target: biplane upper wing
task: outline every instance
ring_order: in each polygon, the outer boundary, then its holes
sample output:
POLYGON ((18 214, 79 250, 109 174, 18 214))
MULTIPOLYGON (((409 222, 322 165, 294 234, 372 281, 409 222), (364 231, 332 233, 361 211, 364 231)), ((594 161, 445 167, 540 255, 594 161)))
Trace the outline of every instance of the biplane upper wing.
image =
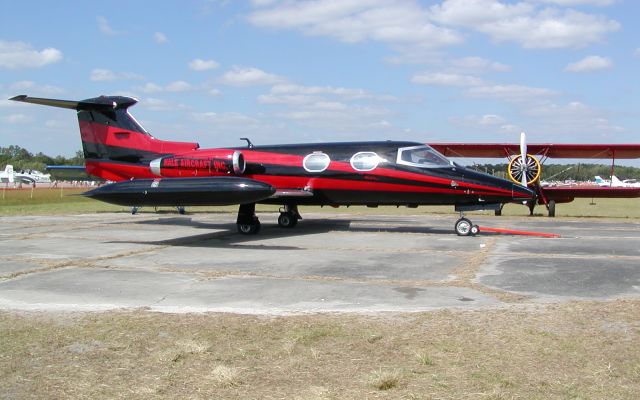
MULTIPOLYGON (((527 144, 527 153, 549 158, 604 159, 631 159, 640 158, 640 144, 527 144)), ((462 157, 495 158, 509 157, 520 154, 520 149, 519 144, 499 143, 429 143, 430 146, 447 157, 462 157)))

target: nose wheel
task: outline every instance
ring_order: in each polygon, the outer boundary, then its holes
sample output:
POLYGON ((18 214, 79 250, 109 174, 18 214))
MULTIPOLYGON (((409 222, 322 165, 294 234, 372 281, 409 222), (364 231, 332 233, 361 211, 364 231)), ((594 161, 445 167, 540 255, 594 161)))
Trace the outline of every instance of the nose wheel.
POLYGON ((477 235, 480 231, 478 225, 474 225, 468 218, 462 217, 457 220, 454 227, 455 231, 458 236, 473 236, 477 235))

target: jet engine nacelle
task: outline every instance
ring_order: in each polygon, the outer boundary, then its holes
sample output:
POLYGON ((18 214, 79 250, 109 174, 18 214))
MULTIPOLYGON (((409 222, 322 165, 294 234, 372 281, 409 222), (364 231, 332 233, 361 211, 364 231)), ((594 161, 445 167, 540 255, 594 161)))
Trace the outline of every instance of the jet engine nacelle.
POLYGON ((150 170, 155 175, 163 177, 186 177, 207 176, 230 175, 241 175, 245 172, 246 165, 244 157, 241 151, 221 149, 203 152, 186 153, 178 155, 173 155, 155 159, 150 162, 150 170))

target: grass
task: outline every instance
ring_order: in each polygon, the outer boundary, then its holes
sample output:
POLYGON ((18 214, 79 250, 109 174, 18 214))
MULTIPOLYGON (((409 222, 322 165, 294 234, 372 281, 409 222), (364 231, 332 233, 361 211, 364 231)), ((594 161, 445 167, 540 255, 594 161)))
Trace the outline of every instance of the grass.
POLYGON ((334 314, 281 317, 248 316, 225 314, 164 314, 141 311, 97 313, 0 313, 0 398, 102 398, 347 399, 511 399, 515 398, 538 399, 636 399, 640 389, 640 300, 620 300, 612 302, 584 302, 495 310, 461 311, 446 310, 427 313, 359 316, 334 314))
MULTIPOLYGON (((23 215, 77 214, 84 213, 115 212, 129 213, 130 209, 126 207, 111 205, 80 196, 86 189, 44 189, 0 190, 0 216, 23 215)), ((596 217, 640 219, 640 199, 595 199, 577 199, 571 203, 556 205, 556 216, 561 217, 596 217)), ((426 206, 415 209, 390 207, 369 208, 360 206, 335 208, 329 207, 301 207, 301 213, 310 212, 318 212, 345 213, 358 215, 379 214, 397 214, 401 215, 424 214, 456 214, 451 206, 426 206)), ((188 212, 193 213, 206 212, 229 213, 237 213, 237 206, 228 206, 224 207, 189 207, 188 212)), ((515 204, 507 204, 503 211, 503 216, 524 216, 529 214, 526 207, 515 204)), ((257 212, 276 212, 279 207, 267 205, 258 205, 257 212)), ((535 209, 536 215, 546 215, 546 210, 541 205, 535 209)), ((144 208, 139 212, 150 213, 156 211, 152 208, 144 208)), ((477 212, 469 214, 481 214, 492 215, 494 212, 477 212)), ((170 212, 171 208, 161 208, 165 212, 170 212)))

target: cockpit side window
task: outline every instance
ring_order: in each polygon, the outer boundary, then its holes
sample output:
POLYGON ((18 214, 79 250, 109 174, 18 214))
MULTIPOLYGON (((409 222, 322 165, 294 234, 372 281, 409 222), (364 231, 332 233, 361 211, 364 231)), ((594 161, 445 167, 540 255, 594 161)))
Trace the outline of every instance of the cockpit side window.
POLYGON ((445 167, 451 165, 450 161, 432 148, 426 145, 416 146, 400 148, 398 149, 397 160, 396 159, 397 164, 426 168, 431 167, 445 167))

